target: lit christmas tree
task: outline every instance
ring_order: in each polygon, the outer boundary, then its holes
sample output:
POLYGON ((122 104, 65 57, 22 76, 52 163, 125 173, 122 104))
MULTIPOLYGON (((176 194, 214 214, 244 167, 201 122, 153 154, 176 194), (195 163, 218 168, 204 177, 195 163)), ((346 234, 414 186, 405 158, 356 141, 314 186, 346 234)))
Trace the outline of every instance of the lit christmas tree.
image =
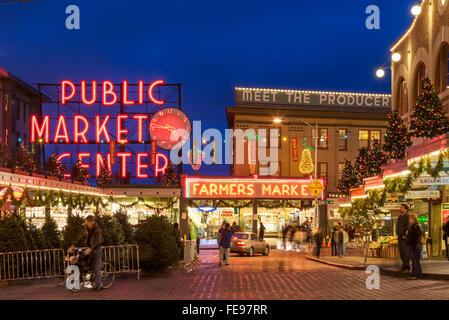
POLYGON ((15 168, 19 170, 25 171, 31 173, 39 173, 40 171, 40 166, 38 166, 36 161, 34 157, 34 154, 28 151, 27 150, 24 144, 22 143, 17 151, 17 157, 16 164, 15 168))
POLYGON ((177 184, 178 183, 176 173, 173 165, 170 159, 166 170, 164 175, 163 176, 162 181, 162 185, 167 186, 172 186, 177 184))
POLYGON ((397 111, 392 111, 389 115, 388 119, 389 123, 387 130, 384 137, 384 150, 389 153, 389 158, 400 160, 404 158, 406 149, 411 146, 411 137, 407 130, 407 129, 397 111))
POLYGON ((59 161, 58 162, 57 157, 53 152, 48 159, 46 165, 47 174, 50 176, 59 178, 63 178, 64 177, 65 169, 64 165, 59 161))
POLYGON ((410 123, 410 130, 413 137, 423 137, 432 138, 447 132, 449 128, 449 120, 445 114, 441 103, 437 94, 434 90, 430 79, 425 78, 423 82, 421 93, 415 106, 414 111, 411 117, 412 119, 410 123))
POLYGON ((299 169, 300 173, 305 174, 309 174, 313 172, 314 170, 314 165, 311 154, 310 149, 306 147, 302 152, 301 159, 299 165, 299 169))
POLYGON ((375 139, 372 144, 371 151, 370 149, 367 157, 368 167, 368 174, 365 178, 367 177, 380 175, 382 171, 381 167, 387 163, 389 159, 388 156, 383 147, 380 143, 379 140, 375 139))
POLYGON ((81 163, 78 159, 75 164, 72 168, 72 176, 73 180, 83 182, 87 182, 88 176, 88 175, 87 171, 83 168, 81 167, 81 163))
POLYGON ((366 147, 360 149, 359 154, 359 155, 356 159, 354 165, 354 170, 356 171, 357 177, 357 182, 355 187, 359 186, 363 183, 363 179, 370 176, 369 151, 366 147))
POLYGON ((342 195, 348 196, 350 191, 350 189, 357 187, 358 183, 358 179, 356 170, 354 168, 349 160, 345 159, 345 164, 344 168, 342 172, 342 175, 338 182, 337 189, 338 187, 338 192, 342 195))
POLYGON ((101 185, 110 184, 113 182, 112 174, 111 173, 107 165, 105 164, 103 164, 100 169, 99 175, 97 178, 97 184, 101 185))

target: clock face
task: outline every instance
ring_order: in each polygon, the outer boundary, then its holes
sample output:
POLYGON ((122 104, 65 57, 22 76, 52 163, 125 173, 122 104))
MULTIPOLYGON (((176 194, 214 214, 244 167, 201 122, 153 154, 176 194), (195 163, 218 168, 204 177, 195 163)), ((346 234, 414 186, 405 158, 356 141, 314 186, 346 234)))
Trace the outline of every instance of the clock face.
POLYGON ((149 129, 152 140, 156 141, 159 147, 167 150, 171 150, 175 144, 181 141, 183 145, 189 138, 191 133, 191 125, 190 120, 185 113, 176 108, 166 108, 155 113, 150 122, 149 129))

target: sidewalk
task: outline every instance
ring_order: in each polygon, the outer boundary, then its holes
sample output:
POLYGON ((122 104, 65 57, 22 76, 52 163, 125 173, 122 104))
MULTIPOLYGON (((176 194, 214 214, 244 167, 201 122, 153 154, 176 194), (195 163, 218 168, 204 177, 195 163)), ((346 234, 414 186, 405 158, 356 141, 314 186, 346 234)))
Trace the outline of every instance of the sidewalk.
MULTIPOLYGON (((363 264, 364 260, 364 256, 346 256, 342 258, 331 256, 322 256, 318 259, 309 255, 306 255, 306 259, 342 268, 357 270, 365 270, 368 265, 377 265, 383 274, 399 277, 408 277, 408 273, 399 272, 401 265, 400 261, 386 258, 372 258, 368 257, 367 264, 363 264)), ((438 280, 449 280, 449 261, 443 260, 422 260, 421 262, 424 278, 438 280)))

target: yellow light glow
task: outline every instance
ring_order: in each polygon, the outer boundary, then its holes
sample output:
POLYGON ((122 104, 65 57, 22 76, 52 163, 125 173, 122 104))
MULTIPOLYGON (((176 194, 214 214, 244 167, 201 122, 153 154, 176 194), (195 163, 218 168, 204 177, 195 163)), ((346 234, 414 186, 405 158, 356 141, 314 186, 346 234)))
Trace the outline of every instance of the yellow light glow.
POLYGON ((396 52, 392 54, 392 59, 395 63, 396 62, 400 61, 401 58, 401 54, 397 52, 396 52))
POLYGON ((276 118, 272 120, 274 121, 272 122, 276 123, 280 123, 283 121, 279 118, 276 118))
POLYGON ((383 78, 385 75, 385 71, 381 68, 379 68, 376 72, 376 76, 379 78, 383 78))
POLYGON ((421 11, 421 7, 418 3, 414 3, 416 4, 411 8, 411 12, 414 16, 418 16, 421 13, 422 9, 421 11))

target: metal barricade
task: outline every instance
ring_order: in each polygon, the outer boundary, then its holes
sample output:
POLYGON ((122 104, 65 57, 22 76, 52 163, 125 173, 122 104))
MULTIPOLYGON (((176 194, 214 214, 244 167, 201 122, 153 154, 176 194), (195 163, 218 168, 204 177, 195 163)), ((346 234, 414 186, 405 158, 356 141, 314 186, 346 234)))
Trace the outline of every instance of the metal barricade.
POLYGON ((137 273, 137 278, 140 279, 140 264, 139 249, 138 245, 132 244, 127 245, 107 246, 103 246, 103 261, 107 261, 112 264, 116 273, 137 273))
MULTIPOLYGON (((102 247, 102 261, 111 263, 113 267, 114 273, 137 273, 137 278, 140 279, 140 262, 139 249, 138 245, 134 244, 127 244, 129 245, 103 246, 102 247)), ((71 255, 67 254, 66 264, 67 265, 71 255)), ((85 247, 83 248, 76 248, 79 249, 86 249, 85 247)))
POLYGON ((12 252, 0 252, 0 281, 15 280, 22 280, 48 278, 57 277, 64 277, 65 266, 64 259, 64 251, 61 249, 45 249, 41 250, 32 250, 12 252))
POLYGON ((200 261, 199 256, 197 252, 197 245, 195 240, 185 240, 184 243, 184 267, 185 269, 188 273, 199 267, 200 261))

